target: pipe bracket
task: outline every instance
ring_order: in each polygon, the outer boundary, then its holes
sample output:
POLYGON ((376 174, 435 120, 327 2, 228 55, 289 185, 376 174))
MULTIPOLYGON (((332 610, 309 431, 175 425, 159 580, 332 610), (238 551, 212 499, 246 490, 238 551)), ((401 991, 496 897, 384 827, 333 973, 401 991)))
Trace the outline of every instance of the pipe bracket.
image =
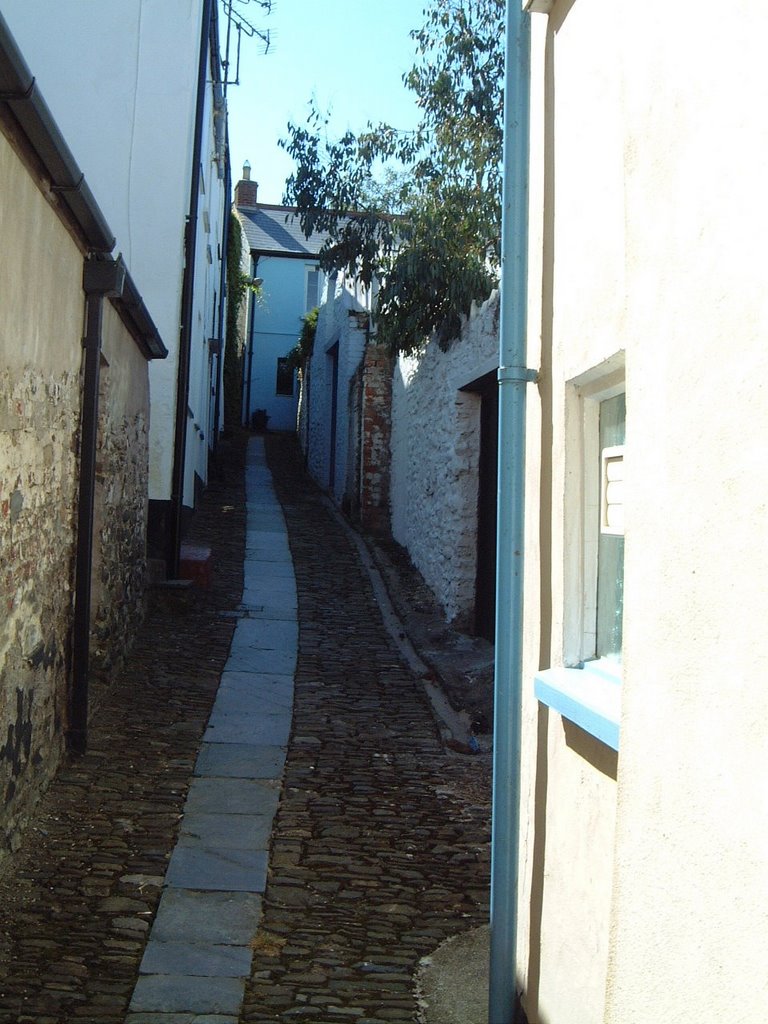
POLYGON ((523 366, 501 366, 498 368, 497 379, 499 384, 510 382, 518 382, 537 383, 539 379, 539 373, 536 369, 527 368, 523 366))

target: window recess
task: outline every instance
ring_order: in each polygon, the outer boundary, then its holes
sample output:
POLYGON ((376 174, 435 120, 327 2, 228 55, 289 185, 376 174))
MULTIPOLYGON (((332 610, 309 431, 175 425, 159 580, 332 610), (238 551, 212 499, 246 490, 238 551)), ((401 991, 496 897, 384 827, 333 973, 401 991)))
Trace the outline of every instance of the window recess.
POLYGON ((624 587, 624 506, 626 401, 623 372, 614 365, 602 376, 597 369, 574 383, 571 393, 572 423, 580 425, 565 439, 567 462, 575 469, 571 478, 578 481, 566 504, 566 520, 581 521, 581 529, 567 533, 569 579, 564 598, 564 654, 565 666, 541 670, 535 677, 536 698, 617 751, 619 743, 624 587))

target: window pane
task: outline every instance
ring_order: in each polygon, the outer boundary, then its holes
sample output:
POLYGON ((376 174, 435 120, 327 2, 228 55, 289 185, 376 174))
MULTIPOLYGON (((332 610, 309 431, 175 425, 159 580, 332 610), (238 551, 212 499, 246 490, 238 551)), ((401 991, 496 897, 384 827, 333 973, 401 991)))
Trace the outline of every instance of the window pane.
POLYGON ((294 372, 292 367, 288 365, 288 361, 286 357, 277 358, 276 385, 276 394, 284 396, 292 396, 294 384, 294 372))
MULTIPOLYGON (((622 646, 623 593, 624 583, 624 536, 599 532, 598 546, 597 627, 597 656, 620 658, 622 646)), ((599 432, 599 443, 600 453, 606 448, 625 444, 625 395, 623 393, 600 403, 599 432)))
POLYGON ((306 280, 306 288, 305 311, 310 311, 318 305, 319 297, 320 273, 318 269, 311 269, 307 271, 306 280))

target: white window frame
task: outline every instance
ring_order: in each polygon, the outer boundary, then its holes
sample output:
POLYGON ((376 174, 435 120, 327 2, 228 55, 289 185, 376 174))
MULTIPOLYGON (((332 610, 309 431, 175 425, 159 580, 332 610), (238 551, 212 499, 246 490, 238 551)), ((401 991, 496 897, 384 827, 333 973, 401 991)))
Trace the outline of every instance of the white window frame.
POLYGON ((566 566, 563 653, 565 665, 575 667, 595 658, 597 639, 597 599, 599 527, 601 516, 601 469, 599 439, 600 404, 626 391, 625 374, 622 358, 620 367, 615 367, 615 359, 569 382, 566 402, 572 414, 567 417, 577 429, 567 432, 566 459, 572 470, 566 474, 565 519, 578 523, 578 533, 566 537, 566 566))
POLYGON ((304 289, 304 313, 308 313, 321 303, 324 282, 323 277, 323 273, 318 264, 305 264, 304 289), (316 302, 309 304, 309 277, 312 272, 317 272, 317 283, 316 302))
POLYGON ((564 441, 566 466, 564 495, 563 666, 543 670, 535 676, 535 692, 538 699, 615 750, 619 749, 619 722, 621 702, 621 666, 619 661, 596 657, 597 631, 598 544, 600 524, 601 482, 599 426, 600 403, 626 391, 624 352, 620 353, 568 382, 566 388, 564 441))

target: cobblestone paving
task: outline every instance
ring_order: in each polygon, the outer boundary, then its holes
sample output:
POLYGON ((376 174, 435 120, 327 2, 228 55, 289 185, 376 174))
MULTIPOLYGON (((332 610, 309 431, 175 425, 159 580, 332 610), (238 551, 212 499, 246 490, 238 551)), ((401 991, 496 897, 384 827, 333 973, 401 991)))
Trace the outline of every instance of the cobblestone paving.
MULTIPOLYGON (((419 1019, 412 979, 419 961, 445 938, 487 920, 489 768, 485 758, 467 758, 445 751, 418 683, 403 666, 381 623, 371 589, 345 531, 304 478, 294 442, 268 437, 270 463, 287 518, 299 592, 300 647, 294 720, 281 805, 276 820, 262 926, 254 941, 253 970, 241 1016, 242 1024, 276 1021, 396 1024, 419 1019)), ((99 695, 87 756, 67 763, 50 789, 8 870, 0 878, 0 1024, 113 1024, 124 1021, 197 754, 231 638, 232 620, 218 615, 241 599, 243 539, 242 438, 228 451, 226 479, 214 480, 195 519, 193 541, 213 546, 215 569, 212 592, 159 592, 138 644, 110 691, 99 695)))
POLYGON ((216 563, 212 591, 156 592, 138 642, 110 690, 97 693, 88 754, 65 765, 46 795, 17 852, 0 879, 0 1023, 5 1024, 67 1024, 78 1021, 106 1024, 123 1022, 175 835, 195 759, 229 647, 233 626, 217 612, 235 607, 241 596, 244 525, 242 477, 243 437, 223 449, 226 477, 214 479, 195 518, 191 539, 211 545, 216 563))
POLYGON ((244 1024, 278 1021, 314 1022, 351 1021, 361 1024, 393 1024, 418 1020, 413 978, 419 960, 449 936, 487 920, 488 883, 488 765, 483 759, 462 758, 444 751, 420 686, 402 664, 382 624, 373 594, 346 533, 312 487, 303 482, 293 445, 271 437, 266 450, 286 515, 299 594, 300 645, 292 738, 285 773, 283 796, 274 828, 270 878, 265 896, 262 926, 256 937, 252 975, 241 1018, 244 1024))

